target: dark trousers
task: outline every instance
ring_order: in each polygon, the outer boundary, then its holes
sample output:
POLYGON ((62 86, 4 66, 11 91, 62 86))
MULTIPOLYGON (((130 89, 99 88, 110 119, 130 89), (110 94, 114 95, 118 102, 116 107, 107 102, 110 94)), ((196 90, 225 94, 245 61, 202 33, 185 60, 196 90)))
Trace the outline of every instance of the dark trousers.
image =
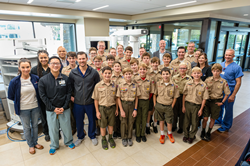
POLYGON ((41 119, 43 128, 43 130, 44 135, 49 135, 49 131, 47 121, 46 108, 45 104, 41 101, 40 103, 40 107, 41 109, 40 113, 41 117, 40 115, 41 119))
POLYGON ((84 125, 83 122, 85 117, 85 113, 87 114, 89 122, 88 131, 88 136, 92 139, 96 138, 95 137, 96 124, 95 120, 96 114, 94 106, 94 104, 86 105, 79 105, 74 103, 73 113, 75 118, 77 131, 77 136, 79 139, 83 139, 85 136, 83 126, 84 125))
POLYGON ((135 124, 136 122, 136 137, 145 136, 146 123, 149 107, 149 99, 147 100, 139 99, 138 102, 137 115, 136 120, 135 124))
POLYGON ((115 117, 115 122, 114 129, 113 127, 114 132, 119 133, 120 133, 120 127, 121 123, 120 116, 120 110, 118 107, 118 116, 115 117))
POLYGON ((133 124, 134 124, 135 119, 132 115, 135 107, 135 102, 133 101, 134 102, 125 101, 121 101, 122 103, 122 107, 125 113, 125 118, 120 115, 119 119, 120 117, 121 123, 121 135, 122 139, 132 139, 133 124))
POLYGON ((183 129, 184 117, 184 113, 182 112, 182 108, 183 104, 182 103, 183 96, 181 93, 180 97, 178 97, 176 102, 174 108, 173 107, 174 113, 173 128, 177 128, 177 124, 179 120, 179 129, 183 129))

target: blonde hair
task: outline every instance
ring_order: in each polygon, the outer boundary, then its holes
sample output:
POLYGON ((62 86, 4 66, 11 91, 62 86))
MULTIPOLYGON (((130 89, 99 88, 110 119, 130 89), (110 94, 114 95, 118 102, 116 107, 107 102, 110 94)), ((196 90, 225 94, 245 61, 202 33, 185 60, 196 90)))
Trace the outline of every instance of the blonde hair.
POLYGON ((132 58, 130 62, 130 66, 131 65, 135 63, 138 65, 139 65, 139 61, 135 58, 132 58))
POLYGON ((123 72, 122 70, 123 76, 126 72, 130 72, 132 74, 133 73, 132 69, 128 67, 128 68, 123 69, 123 72))
POLYGON ((212 67, 211 69, 212 71, 217 69, 221 71, 222 71, 222 67, 221 64, 217 63, 215 63, 212 67))
POLYGON ((93 60, 97 59, 98 60, 102 61, 102 57, 98 55, 94 57, 93 60))
POLYGON ((140 63, 138 67, 139 70, 141 67, 142 67, 147 69, 147 65, 144 63, 140 63))
POLYGON ((184 66, 188 67, 187 64, 188 63, 182 62, 179 64, 179 67, 183 65, 186 65, 184 66))
POLYGON ((197 67, 195 67, 192 69, 192 73, 196 71, 198 71, 202 73, 202 72, 201 68, 197 67))

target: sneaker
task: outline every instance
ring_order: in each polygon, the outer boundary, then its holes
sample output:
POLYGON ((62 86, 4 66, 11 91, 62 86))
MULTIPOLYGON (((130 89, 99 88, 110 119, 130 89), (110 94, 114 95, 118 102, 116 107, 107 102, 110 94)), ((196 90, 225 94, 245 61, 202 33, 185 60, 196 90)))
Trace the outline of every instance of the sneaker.
POLYGON ((163 144, 165 143, 165 135, 161 135, 159 139, 160 143, 163 144))
POLYGON ((133 143, 132 139, 128 139, 128 145, 131 146, 133 145, 133 143))
POLYGON ((115 131, 113 134, 113 138, 116 139, 117 139, 117 133, 115 131))
POLYGON ((188 141, 189 144, 192 144, 194 139, 195 138, 189 138, 188 141))
POLYGON ((50 155, 54 155, 56 153, 56 149, 50 149, 49 152, 50 155))
POLYGON ((158 133, 158 131, 157 126, 153 126, 153 129, 154 133, 158 133))
POLYGON ((70 149, 74 149, 75 148, 75 144, 73 143, 68 146, 70 149))
POLYGON ((200 136, 202 140, 205 140, 205 133, 206 135, 205 130, 202 130, 201 135, 200 136))
POLYGON ((127 139, 122 139, 122 144, 125 148, 126 147, 128 143, 127 139))
POLYGON ((110 147, 113 148, 117 147, 116 146, 116 144, 113 138, 111 138, 107 141, 110 143, 110 147))
POLYGON ((218 129, 216 130, 222 133, 228 131, 228 130, 222 127, 221 127, 218 129))
POLYGON ((49 135, 45 135, 45 141, 48 142, 50 141, 50 136, 49 135))
POLYGON ((103 139, 102 140, 102 147, 104 150, 108 150, 108 143, 106 139, 107 138, 103 139))
POLYGON ((74 146, 78 146, 82 143, 83 139, 77 139, 74 144, 76 145, 74 146))
POLYGON ((96 136, 100 136, 100 127, 97 127, 95 132, 96 136))
POLYGON ((142 141, 144 142, 148 141, 147 140, 145 136, 142 136, 142 141))
POLYGON ((121 139, 121 133, 117 133, 118 140, 119 139, 121 139))
POLYGON ((146 134, 150 134, 150 127, 146 127, 146 134))
POLYGON ((172 132, 176 131, 177 129, 177 127, 172 127, 172 132))
POLYGON ((185 137, 183 137, 183 142, 187 143, 189 138, 185 137))
POLYGON ((92 138, 94 139, 90 139, 92 140, 92 143, 95 147, 98 143, 98 140, 96 138, 92 138))
POLYGON ((141 141, 141 137, 136 137, 136 140, 139 144, 141 141))
POLYGON ((210 140, 211 142, 211 133, 206 132, 208 133, 205 134, 205 140, 209 142, 210 140))
POLYGON ((174 136, 173 138, 172 132, 171 134, 167 134, 169 139, 171 143, 174 143, 175 141, 174 136))
POLYGON ((176 132, 179 134, 182 134, 183 133, 183 129, 179 128, 180 129, 176 132))

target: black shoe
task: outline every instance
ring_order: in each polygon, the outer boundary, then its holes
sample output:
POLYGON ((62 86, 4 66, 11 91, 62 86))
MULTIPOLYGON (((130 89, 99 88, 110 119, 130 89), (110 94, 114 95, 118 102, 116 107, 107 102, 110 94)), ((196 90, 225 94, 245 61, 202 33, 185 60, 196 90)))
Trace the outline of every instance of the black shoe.
POLYGON ((211 141, 211 133, 208 133, 208 131, 205 135, 205 140, 207 141, 211 141))
POLYGON ((202 130, 201 135, 200 136, 202 140, 205 140, 205 133, 206 135, 205 130, 202 130))
POLYGON ((158 133, 158 131, 157 126, 153 126, 153 129, 154 133, 158 133))
POLYGON ((172 127, 172 132, 176 131, 177 127, 172 127))
POLYGON ((117 133, 118 140, 119 139, 121 139, 121 133, 117 133))
POLYGON ((50 136, 49 135, 45 135, 45 141, 48 142, 50 141, 50 136))
POLYGON ((113 139, 117 139, 117 133, 115 131, 113 134, 113 139))
POLYGON ((141 141, 141 137, 136 137, 136 140, 139 144, 141 141))
POLYGON ((183 137, 183 142, 187 143, 189 138, 185 137, 183 137))
POLYGON ((192 144, 194 139, 195 138, 189 138, 188 141, 189 144, 192 144))
POLYGON ((144 142, 148 141, 147 140, 145 136, 142 136, 142 141, 144 142))
POLYGON ((183 129, 179 128, 179 131, 178 129, 177 133, 182 134, 183 133, 183 129))
POLYGON ((146 134, 150 134, 150 127, 146 127, 146 134))
POLYGON ((96 136, 100 136, 100 127, 97 127, 95 132, 96 136))

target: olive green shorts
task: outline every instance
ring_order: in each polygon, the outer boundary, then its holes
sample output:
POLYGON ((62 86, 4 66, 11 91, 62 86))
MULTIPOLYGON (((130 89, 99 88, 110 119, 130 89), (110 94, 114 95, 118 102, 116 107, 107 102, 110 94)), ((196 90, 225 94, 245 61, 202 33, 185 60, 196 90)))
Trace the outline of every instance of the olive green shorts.
POLYGON ((164 120, 168 123, 172 124, 174 115, 172 106, 170 105, 163 105, 159 103, 156 103, 155 108, 155 118, 159 121, 164 121, 164 120))
POLYGON ((221 109, 221 107, 214 103, 221 102, 221 99, 215 99, 213 100, 207 100, 205 106, 203 113, 204 118, 205 117, 209 117, 211 114, 211 118, 215 120, 219 118, 221 109))
POLYGON ((98 123, 101 128, 106 128, 108 126, 114 126, 115 122, 115 116, 116 106, 114 105, 109 107, 101 106, 99 104, 99 111, 101 115, 101 119, 98 119, 98 123))

